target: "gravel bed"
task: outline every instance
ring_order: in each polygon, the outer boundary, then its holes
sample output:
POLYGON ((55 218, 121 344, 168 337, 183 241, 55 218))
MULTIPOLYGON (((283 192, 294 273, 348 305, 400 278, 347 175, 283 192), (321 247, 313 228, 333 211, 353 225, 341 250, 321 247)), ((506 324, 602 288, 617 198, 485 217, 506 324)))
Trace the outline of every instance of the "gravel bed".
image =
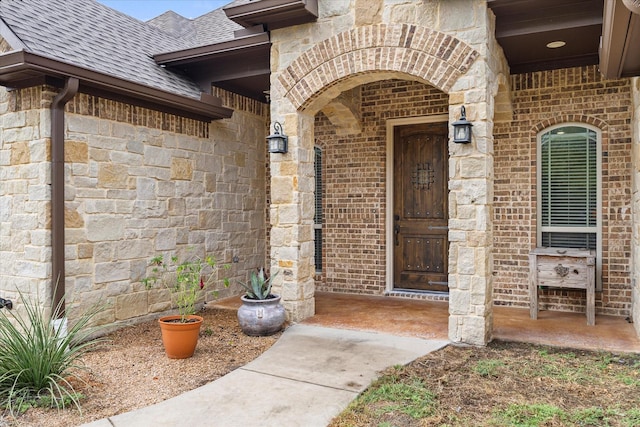
POLYGON ((107 343, 83 357, 83 361, 88 371, 80 374, 82 381, 74 381, 75 388, 85 396, 81 401, 82 413, 73 407, 62 410, 35 408, 28 411, 16 419, 0 418, 0 426, 25 426, 70 427, 129 411, 159 402, 208 383, 253 360, 275 343, 281 333, 266 337, 250 337, 243 334, 238 325, 235 310, 206 308, 200 313, 204 320, 196 353, 190 359, 176 360, 167 358, 162 345, 160 330, 156 320, 124 328, 109 335, 107 343))

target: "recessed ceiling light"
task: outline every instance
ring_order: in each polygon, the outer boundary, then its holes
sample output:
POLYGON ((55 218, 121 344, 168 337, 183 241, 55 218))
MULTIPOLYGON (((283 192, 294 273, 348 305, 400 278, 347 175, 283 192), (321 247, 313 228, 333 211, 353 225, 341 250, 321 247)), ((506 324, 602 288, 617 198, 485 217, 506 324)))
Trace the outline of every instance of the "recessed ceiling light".
POLYGON ((562 41, 558 40, 560 41, 555 41, 551 42, 546 45, 547 48, 554 49, 562 47, 566 45, 566 42, 562 41))

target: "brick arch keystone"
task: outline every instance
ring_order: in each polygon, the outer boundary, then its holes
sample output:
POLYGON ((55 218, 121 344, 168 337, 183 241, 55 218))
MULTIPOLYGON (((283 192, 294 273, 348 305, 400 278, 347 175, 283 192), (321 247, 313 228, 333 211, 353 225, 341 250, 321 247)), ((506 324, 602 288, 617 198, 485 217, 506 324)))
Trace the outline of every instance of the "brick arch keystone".
POLYGON ((305 109, 326 88, 335 85, 351 76, 375 73, 395 73, 413 76, 430 84, 446 93, 459 78, 464 75, 479 56, 477 51, 462 41, 450 35, 424 27, 410 24, 380 24, 360 27, 340 33, 315 45, 295 59, 278 77, 278 82, 282 87, 284 96, 298 109, 305 109))

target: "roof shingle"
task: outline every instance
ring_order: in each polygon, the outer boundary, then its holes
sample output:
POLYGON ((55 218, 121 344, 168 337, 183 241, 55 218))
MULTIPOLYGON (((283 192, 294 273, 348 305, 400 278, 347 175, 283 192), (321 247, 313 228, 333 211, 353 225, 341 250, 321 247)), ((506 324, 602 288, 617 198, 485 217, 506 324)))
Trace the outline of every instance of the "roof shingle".
POLYGON ((121 79, 199 100, 201 91, 197 84, 186 76, 157 65, 152 58, 155 53, 182 50, 186 48, 209 44, 233 38, 233 30, 241 27, 227 19, 221 8, 194 20, 189 20, 178 15, 170 17, 172 26, 158 25, 164 23, 161 19, 153 23, 145 23, 92 0, 1 0, 0 5, 0 17, 24 44, 26 51, 73 65, 110 75, 121 79), (175 30, 186 22, 190 22, 191 29, 176 34, 175 30))

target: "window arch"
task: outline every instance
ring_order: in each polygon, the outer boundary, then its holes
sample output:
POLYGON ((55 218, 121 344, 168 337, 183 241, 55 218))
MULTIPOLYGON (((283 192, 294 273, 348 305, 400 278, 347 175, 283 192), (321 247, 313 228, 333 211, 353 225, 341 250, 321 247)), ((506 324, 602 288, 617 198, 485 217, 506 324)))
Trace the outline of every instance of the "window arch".
POLYGON ((595 127, 579 123, 565 123, 545 129, 538 134, 537 167, 537 215, 538 223, 537 236, 538 246, 551 247, 583 248, 596 250, 597 272, 601 272, 601 222, 602 201, 601 192, 602 172, 601 131, 595 127))

